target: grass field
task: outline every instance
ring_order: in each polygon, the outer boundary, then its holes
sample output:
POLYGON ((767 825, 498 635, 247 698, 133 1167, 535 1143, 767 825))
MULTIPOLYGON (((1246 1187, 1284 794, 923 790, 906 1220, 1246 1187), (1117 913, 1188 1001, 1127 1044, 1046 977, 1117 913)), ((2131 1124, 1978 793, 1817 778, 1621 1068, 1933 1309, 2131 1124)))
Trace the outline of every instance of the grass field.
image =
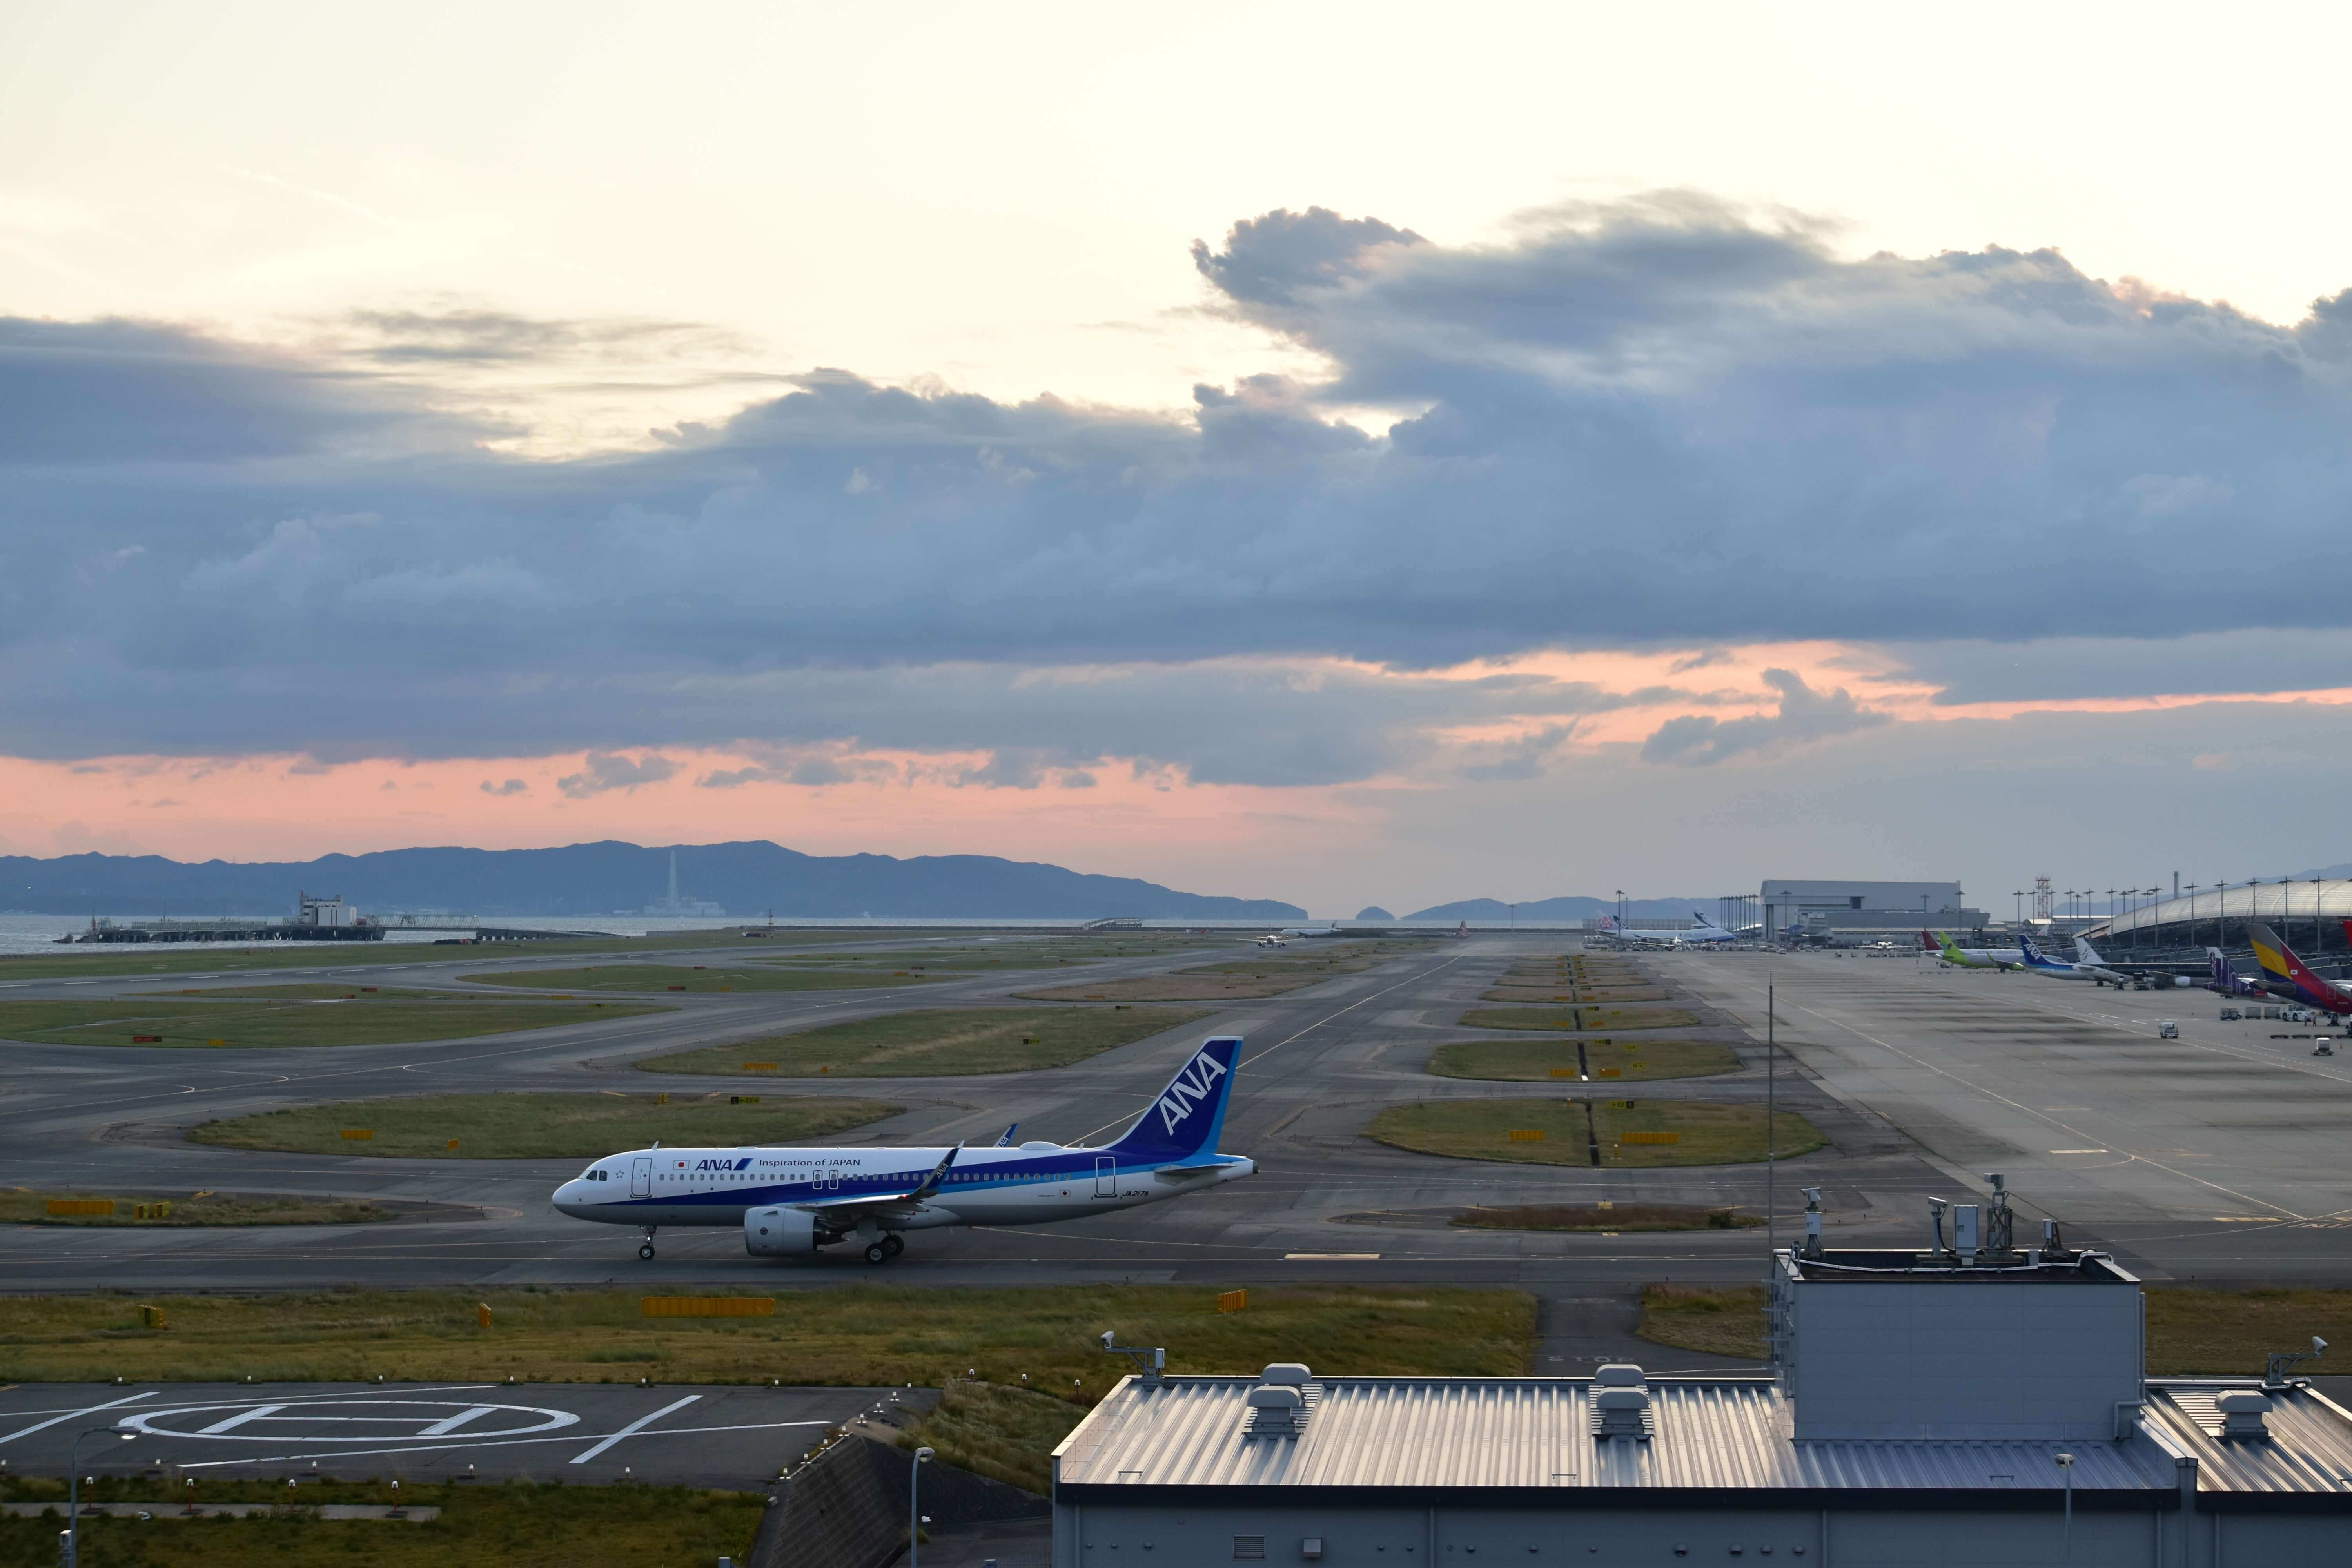
POLYGON ((1580 1072, 1591 1073, 1596 1081, 1633 1081, 1710 1076, 1737 1071, 1741 1064, 1736 1052, 1727 1046, 1704 1042, 1663 1039, 1624 1040, 1606 1038, 1587 1041, 1531 1039, 1457 1043, 1438 1047, 1426 1068, 1433 1075, 1460 1079, 1509 1081, 1552 1081, 1563 1070, 1572 1081, 1580 1072))
MULTIPOLYGON (((311 966, 358 967, 449 962, 472 951, 471 944, 448 946, 427 942, 370 942, 303 944, 268 942, 237 947, 207 943, 176 944, 90 945, 42 953, 0 956, 0 981, 100 975, 141 977, 200 971, 208 973, 311 966)), ((644 936, 532 942, 528 951, 551 957, 737 949, 766 954, 780 947, 823 946, 871 939, 858 931, 814 931, 778 927, 772 938, 745 938, 736 927, 644 936)))
POLYGON ((1082 1405, 1031 1389, 961 1381, 948 1385, 934 1411, 911 1422, 897 1439, 903 1449, 929 1446, 947 1463, 1043 1494, 1051 1492, 1051 1452, 1087 1414, 1082 1405))
MULTIPOLYGON (((299 1515, 178 1520, 163 1513, 150 1521, 84 1518, 79 1528, 82 1568, 247 1568, 256 1563, 349 1563, 373 1568, 575 1568, 621 1563, 635 1568, 706 1568, 724 1555, 744 1563, 766 1505, 766 1495, 647 1487, 569 1487, 550 1483, 388 1486, 320 1482, 299 1489, 302 1504, 401 1502, 443 1510, 433 1521, 322 1521, 299 1515)), ((5 1488, 10 1500, 58 1501, 55 1517, 0 1518, 0 1568, 44 1568, 57 1563, 66 1493, 63 1481, 19 1477, 5 1488)), ((202 1480, 193 1489, 152 1481, 102 1479, 81 1489, 83 1499, 102 1501, 285 1501, 283 1484, 202 1480)))
MULTIPOLYGON (((2313 1333, 2340 1344, 2352 1333, 2352 1290, 2275 1288, 2232 1290, 2161 1285, 2146 1289, 2147 1366, 2150 1375, 2261 1374, 2267 1352, 2305 1349, 2313 1333)), ((1763 1356, 1762 1287, 1710 1290, 1655 1284, 1644 1289, 1641 1337, 1664 1344, 1757 1360, 1763 1356)))
POLYGON ((108 1381, 353 1380, 586 1382, 762 1382, 832 1385, 940 1385, 969 1373, 986 1383, 1044 1389, 1091 1402, 1133 1367, 1100 1351, 1096 1336, 1115 1328, 1122 1342, 1167 1347, 1170 1371, 1239 1373, 1286 1359, 1352 1373, 1519 1374, 1532 1366, 1535 1303, 1522 1291, 1456 1288, 1251 1287, 1244 1311, 1218 1312, 1215 1287, 1089 1285, 973 1289, 867 1285, 795 1293, 790 1266, 774 1268, 772 1318, 645 1319, 638 1291, 341 1291, 253 1297, 48 1296, 0 1299, 0 1381, 108 1381), (163 1307, 170 1327, 159 1331, 140 1328, 140 1303, 163 1307), (492 1308, 493 1327, 477 1327, 477 1302, 492 1308))
POLYGON ((1611 1234, 1761 1227, 1763 1217, 1727 1207, 1706 1208, 1695 1205, 1624 1204, 1496 1207, 1475 1206, 1462 1211, 1450 1222, 1454 1226, 1515 1230, 1593 1232, 1611 1234))
POLYGON ((105 1001, 0 1001, 0 1037, 30 1043, 194 1048, 215 1045, 235 1048, 327 1047, 423 1042, 604 1021, 662 1010, 655 1007, 518 999, 415 1001, 373 994, 336 999, 235 1000, 144 996, 105 1001), (133 1041, 133 1036, 155 1036, 154 1041, 133 1041))
MULTIPOLYGON (((1593 1136, 1598 1138, 1601 1167, 1639 1168, 1750 1163, 1764 1159, 1764 1110, 1759 1107, 1657 1100, 1469 1099, 1418 1102, 1381 1110, 1367 1130, 1368 1136, 1392 1146, 1454 1157, 1512 1163, 1590 1166, 1593 1136), (1675 1133, 1679 1142, 1671 1144, 1623 1143, 1628 1132, 1675 1133), (1515 1130, 1542 1132, 1541 1140, 1514 1141, 1508 1135, 1515 1130)), ((1828 1142, 1809 1121, 1790 1111, 1776 1118, 1783 1159, 1821 1148, 1828 1142)))
POLYGON ((919 985, 928 982, 928 974, 843 967, 820 969, 794 968, 767 963, 692 966, 635 963, 576 968, 511 972, 464 977, 468 984, 528 987, 558 991, 689 992, 789 992, 919 985))
POLYGON ((570 1158, 585 1160, 657 1141, 667 1145, 731 1147, 757 1144, 789 1145, 822 1138, 895 1114, 901 1108, 877 1100, 763 1096, 753 1103, 730 1104, 726 1096, 658 1103, 652 1095, 551 1093, 429 1096, 307 1106, 204 1123, 190 1131, 191 1141, 210 1145, 277 1152, 412 1158, 570 1158), (345 1139, 344 1130, 370 1130, 367 1140, 345 1139))
POLYGON ((291 1195, 209 1193, 145 1194, 68 1190, 40 1191, 0 1188, 0 1223, 97 1226, 187 1226, 364 1223, 394 1219, 394 1212, 362 1200, 318 1199, 291 1195), (117 1204, 117 1212, 106 1215, 50 1215, 47 1204, 51 1199, 111 1199, 117 1204), (141 1218, 135 1211, 141 1204, 152 1207, 159 1202, 170 1204, 169 1214, 141 1218))
POLYGON ((1477 1029, 1515 1029, 1566 1032, 1643 1029, 1695 1026, 1699 1019, 1686 1009, 1660 1005, 1629 1005, 1622 1006, 1607 1005, 1558 1005, 1549 1007, 1500 1007, 1472 1009, 1458 1019, 1461 1026, 1477 1029))
POLYGON ((641 1070, 758 1077, 875 1077, 943 1076, 1016 1071, 1065 1066, 1210 1015, 1206 1009, 1128 1007, 928 1009, 827 1026, 802 1032, 650 1058, 635 1064, 641 1070), (751 1062, 774 1063, 772 1071, 746 1068, 751 1062))

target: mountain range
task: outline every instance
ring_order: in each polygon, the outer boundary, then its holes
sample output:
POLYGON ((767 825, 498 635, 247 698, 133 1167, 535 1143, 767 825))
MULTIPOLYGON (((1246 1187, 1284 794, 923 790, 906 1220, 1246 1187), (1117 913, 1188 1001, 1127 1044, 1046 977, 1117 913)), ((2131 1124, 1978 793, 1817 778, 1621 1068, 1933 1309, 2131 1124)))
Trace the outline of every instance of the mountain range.
POLYGON ((154 856, 0 857, 0 909, 27 913, 137 916, 250 915, 293 909, 298 891, 342 895, 366 915, 440 910, 472 916, 558 916, 587 919, 654 907, 667 896, 673 849, 682 899, 717 903, 731 917, 1063 920, 1132 917, 1162 920, 1297 921, 1307 911, 1287 902, 1187 893, 1139 879, 1084 874, 1055 866, 983 856, 810 856, 765 840, 656 847, 607 841, 535 849, 418 847, 291 862, 180 862, 154 856))
MULTIPOLYGON (((1620 911, 1615 900, 1581 896, 1562 896, 1550 899, 1518 902, 1515 907, 1491 899, 1465 900, 1427 908, 1402 917, 1404 923, 1444 922, 1467 921, 1482 923, 1500 923, 1563 924, 1620 911)), ((1711 911, 1717 900, 1713 899, 1636 899, 1625 900, 1622 911, 1628 918, 1690 918, 1694 912, 1705 912, 1711 921, 1717 917, 1711 911)))

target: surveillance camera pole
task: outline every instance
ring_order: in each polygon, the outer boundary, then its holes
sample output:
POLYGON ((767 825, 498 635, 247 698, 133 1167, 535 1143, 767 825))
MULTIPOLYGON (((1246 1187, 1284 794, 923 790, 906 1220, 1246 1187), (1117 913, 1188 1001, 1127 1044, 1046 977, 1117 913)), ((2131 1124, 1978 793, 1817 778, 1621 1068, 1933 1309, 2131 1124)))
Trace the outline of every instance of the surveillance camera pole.
POLYGON ((2071 1563, 2072 1480, 2072 1469, 2075 1457, 2067 1451, 2053 1456, 2064 1478, 2065 1489, 2064 1500, 2064 1530, 2063 1543, 2064 1560, 2071 1563))
POLYGON ((1115 1342, 1115 1331, 1106 1331, 1098 1337, 1101 1347, 1106 1352, 1126 1355, 1135 1363, 1141 1382, 1147 1386, 1157 1386, 1161 1384, 1165 1363, 1165 1349, 1160 1348, 1122 1346, 1115 1342))
POLYGON ((89 1427, 78 1434, 69 1447, 69 1499, 67 1551, 64 1568, 79 1568, 78 1538, 79 1447, 81 1441, 93 1435, 106 1434, 114 1436, 123 1441, 131 1441, 137 1434, 113 1426, 89 1427))
POLYGON ((919 1568, 919 1529, 920 1523, 919 1502, 920 1465, 934 1458, 934 1450, 929 1447, 916 1448, 910 1466, 909 1524, 908 1561, 909 1568, 919 1568))

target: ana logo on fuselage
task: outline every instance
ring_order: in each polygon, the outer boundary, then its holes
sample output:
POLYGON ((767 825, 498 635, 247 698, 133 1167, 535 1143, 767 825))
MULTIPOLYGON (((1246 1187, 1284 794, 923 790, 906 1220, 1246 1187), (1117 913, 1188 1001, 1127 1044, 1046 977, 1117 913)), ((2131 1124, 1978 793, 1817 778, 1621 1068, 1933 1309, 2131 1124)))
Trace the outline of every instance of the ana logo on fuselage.
POLYGON ((751 1157, 745 1157, 739 1160, 730 1158, 705 1159, 698 1162, 696 1168, 699 1171, 731 1171, 746 1169, 753 1163, 751 1157))
POLYGON ((1191 1065, 1191 1077, 1180 1075, 1160 1101, 1165 1131, 1171 1135, 1179 1125, 1187 1119, 1195 1102, 1206 1097, 1216 1079, 1225 1075, 1226 1069, 1204 1052, 1197 1055, 1191 1065))

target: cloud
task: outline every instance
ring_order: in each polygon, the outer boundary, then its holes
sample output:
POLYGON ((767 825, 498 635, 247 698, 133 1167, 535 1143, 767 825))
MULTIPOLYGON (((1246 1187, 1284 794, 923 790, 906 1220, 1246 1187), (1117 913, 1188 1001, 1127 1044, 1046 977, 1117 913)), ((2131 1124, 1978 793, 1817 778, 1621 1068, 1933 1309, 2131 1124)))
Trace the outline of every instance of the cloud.
MULTIPOLYGON (((2052 249, 1842 258, 1822 224, 1672 193, 1527 214, 1493 244, 1437 244, 1387 218, 1311 209, 1251 216, 1193 258, 1214 308, 1309 352, 1320 377, 1234 376, 1176 414, 881 385, 845 370, 806 371, 725 422, 672 429, 659 448, 530 461, 493 450, 494 427, 437 413, 420 384, 436 365, 680 351, 682 323, 539 321, 459 309, 355 320, 377 374, 154 322, 0 322, 0 752, 47 757, 267 752, 319 757, 569 754, 677 746, 992 753, 971 782, 1010 788, 1118 756, 1214 782, 1326 784, 1431 764, 1447 730, 1506 719, 1531 731, 1594 710, 1563 683, 1504 691, 1413 673, 1549 648, 1694 648, 1802 639, 1877 645, 1954 673, 1947 696, 2064 676, 2000 674, 1996 651, 2067 632, 2118 648, 2158 626, 2173 637, 2340 637, 2352 609, 2328 595, 2281 597, 2263 573, 2211 570, 2216 539, 2256 538, 2265 562, 2335 562, 2352 482, 2336 452, 2352 407, 2352 291, 2290 326, 2086 276, 2052 249), (319 648, 398 646, 400 658, 359 669, 319 648)), ((1658 754, 1705 761, 1755 749, 1740 720, 1654 736, 1658 754)), ((2151 689, 2187 664, 2155 648, 2098 664, 2102 687, 2151 689)), ((2248 654, 2280 679, 2336 684, 2307 661, 2248 654)), ((622 788, 591 766, 565 793, 622 788)))
POLYGON ((728 790, 737 788, 748 784, 772 782, 776 776, 768 769, 757 765, 733 770, 715 770, 696 780, 697 788, 728 790))
POLYGON ((1496 754, 1495 760, 1467 764, 1459 770, 1463 778, 1475 782, 1529 780, 1542 776, 1547 759, 1573 736, 1577 726, 1573 722, 1546 726, 1536 732, 1489 749, 1496 754))
POLYGON ((1669 667, 1669 674, 1678 675, 1733 661, 1735 656, 1727 649, 1717 647, 1675 660, 1669 667))
POLYGON ((1643 762, 1687 767, 1708 767, 1742 754, 1772 752, 1889 722, 1889 715, 1863 707, 1844 687, 1825 694, 1812 689, 1797 673, 1779 668, 1764 670, 1762 679, 1781 694, 1778 713, 1724 720, 1706 715, 1686 715, 1668 721, 1646 739, 1640 752, 1643 762))
POLYGON ((586 755, 584 772, 558 778, 558 787, 565 795, 576 799, 584 799, 615 790, 632 791, 643 785, 663 782, 681 772, 681 765, 666 757, 648 752, 638 758, 592 752, 586 755))
POLYGON ((488 780, 482 781, 478 787, 481 793, 497 796, 511 796, 529 793, 530 785, 520 778, 509 777, 502 783, 495 784, 488 780))

